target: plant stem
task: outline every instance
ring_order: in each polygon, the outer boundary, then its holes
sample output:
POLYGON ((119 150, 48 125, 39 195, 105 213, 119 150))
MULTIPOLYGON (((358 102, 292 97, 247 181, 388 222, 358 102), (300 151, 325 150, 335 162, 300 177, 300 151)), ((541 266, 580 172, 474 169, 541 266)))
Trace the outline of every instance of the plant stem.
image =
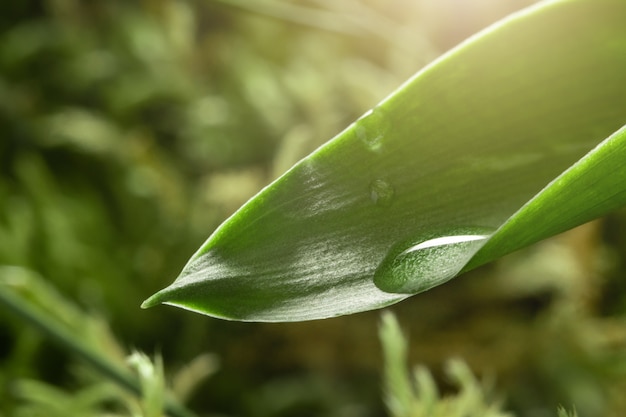
MULTIPOLYGON (((10 293, 0 286, 0 304, 16 314, 53 341, 63 346, 97 370, 103 375, 125 389, 138 396, 143 394, 138 380, 131 374, 110 361, 80 341, 75 335, 55 321, 10 293)), ((196 415, 177 402, 170 398, 166 398, 164 412, 172 417, 196 417, 196 415)))

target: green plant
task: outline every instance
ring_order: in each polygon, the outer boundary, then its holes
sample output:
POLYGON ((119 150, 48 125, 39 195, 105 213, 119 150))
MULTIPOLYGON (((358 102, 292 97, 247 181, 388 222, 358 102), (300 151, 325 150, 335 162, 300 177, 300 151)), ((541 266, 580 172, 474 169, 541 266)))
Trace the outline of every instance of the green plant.
POLYGON ((383 349, 384 361, 386 403, 392 417, 511 417, 510 413, 503 411, 500 404, 494 400, 490 388, 477 380, 464 362, 458 359, 453 359, 448 362, 446 372, 451 382, 459 388, 458 394, 446 397, 441 397, 433 377, 425 367, 416 367, 412 373, 407 368, 407 342, 394 315, 388 312, 383 314, 380 330, 380 337, 383 349))
MULTIPOLYGON (((392 417, 513 417, 513 413, 504 410, 502 403, 494 393, 492 384, 479 381, 465 363, 459 359, 450 359, 446 365, 446 374, 450 382, 458 388, 458 392, 454 394, 440 395, 437 385, 430 371, 421 365, 412 370, 407 368, 408 346, 406 337, 402 332, 395 316, 389 312, 383 312, 379 334, 383 350, 384 362, 384 384, 386 404, 392 417)), ((570 413, 560 406, 558 412, 558 417, 577 417, 576 412, 570 413)))
POLYGON ((577 415, 576 411, 568 412, 565 408, 561 407, 559 407, 558 412, 558 417, 577 417, 577 415))
MULTIPOLYGON (((162 361, 158 356, 153 362, 145 355, 138 352, 127 354, 112 335, 106 323, 102 319, 87 315, 53 288, 34 272, 18 267, 1 266, 0 271, 0 306, 13 312, 74 355, 77 359, 90 366, 81 373, 85 387, 75 392, 66 392, 62 389, 40 381, 23 378, 16 381, 0 381, 9 386, 24 403, 17 408, 17 416, 34 416, 101 415, 108 409, 114 409, 117 415, 127 415, 147 417, 158 417, 165 413, 173 417, 189 417, 195 415, 175 401, 165 384, 162 361)), ((185 398, 195 385, 214 370, 214 362, 205 357, 193 362, 195 372, 182 371, 173 379, 179 382, 173 387, 177 398, 185 398)), ((14 355, 19 360, 20 351, 15 350, 14 355)))
POLYGON ((443 283, 464 272, 530 244, 612 211, 626 203, 624 157, 626 153, 626 81, 626 25, 626 3, 618 0, 560 0, 541 3, 492 26, 428 66, 371 111, 267 187, 219 227, 190 260, 176 281, 144 302, 143 307, 164 303, 225 319, 261 321, 290 321, 323 318, 383 307, 443 283))
MULTIPOLYGON (((483 23, 531 1, 480 0, 471 6, 492 3, 490 17, 453 23, 455 36, 437 32, 452 19, 437 19, 420 9, 426 1, 365 0, 349 2, 311 1, 207 1, 151 0, 139 2, 45 0, 41 2, 4 2, 0 7, 0 208, 0 415, 190 415, 176 403, 189 403, 200 412, 263 417, 318 415, 344 417, 382 414, 375 374, 375 312, 322 322, 280 325, 233 323, 159 310, 139 313, 136 307, 149 289, 166 282, 204 235, 260 188, 356 117, 415 70, 483 23), (214 369, 213 357, 201 354, 207 348, 220 354, 222 372, 188 402, 190 390, 214 369), (136 350, 164 352, 151 360, 136 350), (171 376, 173 371, 196 356, 189 366, 171 376)), ((478 279, 462 280, 395 308, 410 317, 411 333, 420 337, 411 354, 425 364, 416 378, 403 370, 414 401, 443 411, 443 403, 471 396, 470 410, 476 403, 502 413, 490 393, 463 365, 455 366, 460 395, 423 396, 436 386, 427 368, 438 369, 443 357, 460 357, 480 373, 487 357, 512 410, 554 410, 554 405, 576 403, 581 415, 621 415, 624 359, 619 345, 624 324, 614 317, 625 308, 618 252, 626 246, 619 232, 624 212, 590 228, 610 232, 601 242, 589 240, 586 255, 602 254, 602 274, 588 262, 582 267, 558 251, 544 250, 552 241, 473 274, 478 279), (545 263, 561 274, 546 279, 545 263), (436 357, 414 355, 435 348, 436 357), (467 351, 462 347, 475 344, 482 349, 467 351), (557 326, 545 325, 557 315, 557 326)), ((421 132, 438 120, 450 132, 448 117, 435 110, 447 108, 461 117, 471 95, 454 102, 471 72, 461 64, 458 51, 435 64, 413 82, 430 102, 413 106, 413 86, 340 135, 337 144, 322 149, 265 192, 266 197, 279 190, 287 202, 311 217, 271 223, 270 246, 260 266, 305 266, 306 276, 293 269, 259 268, 261 289, 270 288, 274 272, 303 278, 281 300, 281 282, 246 320, 281 320, 276 314, 298 305, 305 313, 317 298, 308 318, 339 314, 332 306, 333 299, 351 312, 368 308, 358 290, 349 304, 345 293, 360 289, 361 278, 372 279, 376 257, 384 258, 384 241, 404 227, 412 240, 418 223, 407 210, 403 227, 388 228, 394 219, 350 242, 342 223, 368 226, 341 198, 354 195, 367 211, 388 217, 410 193, 390 180, 405 174, 373 178, 388 155, 386 144, 403 133, 369 137, 377 129, 414 128, 397 107, 408 102, 407 115, 418 107, 436 118, 415 130, 421 132), (339 278, 355 279, 337 288, 313 285, 333 267, 339 278), (349 264, 329 264, 334 250, 339 257, 354 249, 349 264), (327 180, 342 192, 337 199, 323 190, 327 180), (369 270, 351 275, 361 261, 369 270), (394 110, 379 119, 379 109, 394 110)), ((587 205, 588 187, 575 179, 593 177, 614 192, 622 177, 602 175, 607 162, 620 172, 620 140, 614 140, 529 207, 553 204, 566 195, 566 206, 587 205)), ((527 220, 548 234, 567 226, 571 218, 524 210, 501 236, 507 251, 528 243, 527 220)), ((512 158, 505 143, 482 160, 464 160, 456 174, 465 175, 483 164, 492 174, 525 172, 533 154, 512 158)), ((600 115, 613 101, 617 110, 597 119, 598 137, 572 147, 559 139, 542 149, 548 157, 568 154, 573 158, 554 171, 556 175, 612 130, 599 127, 618 112, 623 101, 610 98, 588 114, 600 115)), ((621 79, 618 71, 600 65, 620 58, 622 36, 609 25, 595 34, 602 45, 592 56, 603 58, 578 72, 621 79)), ((240 312, 265 293, 228 278, 218 290, 240 312)), ((482 244, 492 226, 480 223, 456 243, 460 253, 482 244)), ((548 68, 568 66, 567 50, 528 58, 531 64, 547 56, 548 68)), ((514 96, 527 94, 517 77, 493 85, 514 96)), ((259 198, 249 205, 251 218, 280 201, 259 198)), ((236 244, 224 259, 222 272, 238 272, 236 244)), ((602 24, 585 22, 564 45, 572 46, 592 28, 602 24)), ((562 23, 606 19, 591 12, 612 4, 601 2, 582 18, 564 19, 562 23)), ((527 39, 543 49, 541 34, 555 35, 545 24, 527 39)), ((452 150, 424 145, 423 160, 452 150)), ((465 206, 458 204, 441 211, 443 224, 465 206)), ((445 177, 429 196, 440 202, 439 191, 455 182, 445 177)), ((257 245, 259 236, 245 234, 240 243, 257 245)), ((489 84, 470 76, 473 91, 489 84)), ((502 96, 492 112, 507 114, 502 96)), ((488 62, 486 74, 498 73, 499 63, 488 62)), ((581 127, 589 121, 582 110, 575 112, 581 127)), ((611 79, 598 80, 599 94, 603 94, 611 79)), ((536 11, 518 20, 528 22, 545 12, 536 11)), ((391 356, 386 369, 405 366, 391 356)), ((478 102, 478 120, 490 119, 478 102)), ((518 125, 497 119, 494 128, 518 125)), ((459 2, 435 0, 436 8, 459 2)), ((417 202, 418 214, 433 213, 417 202)), ((576 78, 566 70, 561 84, 576 78)), ((381 294, 369 281, 373 299, 381 294)), ((619 194, 604 203, 619 204, 619 194)), ((499 28, 485 38, 498 39, 499 28)), ((408 283, 425 287, 420 279, 408 283)))

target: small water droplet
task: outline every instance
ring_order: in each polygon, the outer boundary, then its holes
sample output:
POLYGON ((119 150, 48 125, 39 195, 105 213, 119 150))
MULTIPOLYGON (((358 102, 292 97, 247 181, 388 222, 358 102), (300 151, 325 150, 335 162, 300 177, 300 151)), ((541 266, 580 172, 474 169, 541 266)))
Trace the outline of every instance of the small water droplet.
POLYGON ((385 206, 389 205, 391 202, 395 193, 393 186, 386 181, 382 179, 375 179, 370 183, 369 190, 370 194, 370 198, 374 204, 385 206))
POLYGON ((385 136, 388 130, 389 123, 385 114, 380 108, 374 108, 367 112, 357 120, 355 128, 356 135, 362 143, 364 143, 367 148, 373 151, 379 151, 383 144, 385 136))
POLYGON ((489 236, 485 229, 467 228, 460 233, 447 234, 421 241, 397 246, 383 261, 375 273, 374 282, 377 287, 386 292, 395 293, 414 294, 425 291, 441 284, 455 277, 463 268, 472 257, 484 244, 489 236))

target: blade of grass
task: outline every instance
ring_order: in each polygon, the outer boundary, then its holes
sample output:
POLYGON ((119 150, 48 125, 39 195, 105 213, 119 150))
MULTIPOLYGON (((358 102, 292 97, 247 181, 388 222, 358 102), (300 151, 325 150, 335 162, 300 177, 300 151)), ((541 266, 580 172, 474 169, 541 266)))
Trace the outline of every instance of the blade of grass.
MULTIPOLYGON (((32 305, 26 300, 14 293, 6 282, 0 282, 0 308, 4 308, 16 315, 54 342, 67 349, 84 362, 121 387, 138 396, 142 396, 142 389, 137 378, 108 359, 83 342, 78 334, 55 320, 49 315, 32 305)), ((164 409, 166 414, 175 417, 193 417, 196 415, 170 398, 166 398, 164 409)), ((3 273, 7 273, 8 267, 4 267, 3 273)))
POLYGON ((550 236, 560 233, 587 222, 626 205, 626 124, 548 185, 505 222, 472 259, 466 270, 485 263, 550 236))

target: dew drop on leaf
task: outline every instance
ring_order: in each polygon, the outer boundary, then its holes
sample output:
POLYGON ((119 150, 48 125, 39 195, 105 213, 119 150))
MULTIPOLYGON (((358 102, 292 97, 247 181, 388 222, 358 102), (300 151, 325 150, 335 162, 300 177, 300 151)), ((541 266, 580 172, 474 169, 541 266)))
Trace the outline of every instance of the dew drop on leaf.
POLYGON ((477 251, 485 244, 490 233, 485 233, 485 229, 475 229, 456 230, 454 234, 446 234, 420 241, 397 246, 390 252, 377 269, 374 276, 374 282, 377 287, 385 292, 396 293, 414 294, 428 290, 453 278, 458 274, 477 251))
POLYGON ((382 179, 374 179, 370 184, 369 188, 370 198, 373 203, 379 205, 386 206, 390 204, 393 198, 395 191, 392 185, 386 181, 382 179))
POLYGON ((378 151, 382 148, 385 136, 389 127, 389 122, 383 110, 379 108, 374 108, 367 112, 357 120, 355 128, 356 137, 371 151, 378 151))

